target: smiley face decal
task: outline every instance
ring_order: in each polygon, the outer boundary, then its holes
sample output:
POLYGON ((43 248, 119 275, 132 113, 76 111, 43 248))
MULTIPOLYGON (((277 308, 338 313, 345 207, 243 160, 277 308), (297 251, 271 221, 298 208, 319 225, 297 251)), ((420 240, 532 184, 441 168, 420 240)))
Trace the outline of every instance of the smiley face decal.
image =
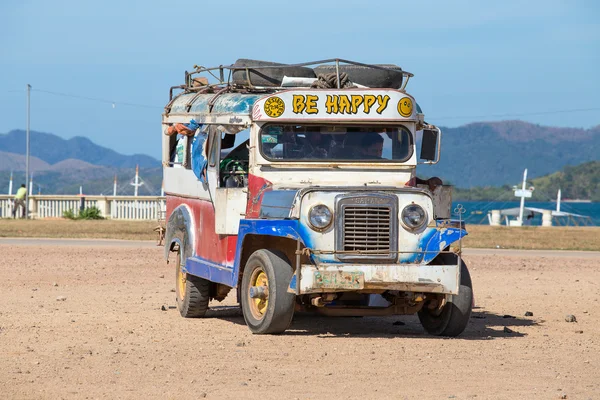
POLYGON ((285 109, 285 103, 281 98, 277 97, 273 97, 266 100, 264 104, 264 110, 266 115, 272 118, 278 118, 284 113, 285 109))
POLYGON ((409 117, 412 115, 413 109, 413 104, 412 100, 408 97, 404 97, 398 102, 398 106, 397 106, 399 114, 404 117, 409 117))

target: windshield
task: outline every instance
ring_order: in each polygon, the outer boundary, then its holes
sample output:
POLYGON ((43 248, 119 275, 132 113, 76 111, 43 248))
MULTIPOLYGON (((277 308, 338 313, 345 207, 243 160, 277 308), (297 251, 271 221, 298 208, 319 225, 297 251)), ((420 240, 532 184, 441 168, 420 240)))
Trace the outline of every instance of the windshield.
POLYGON ((405 126, 365 126, 293 125, 267 125, 261 130, 260 141, 262 154, 266 159, 274 161, 294 161, 298 160, 309 161, 371 161, 375 160, 402 162, 408 160, 412 154, 413 148, 412 134, 405 126))

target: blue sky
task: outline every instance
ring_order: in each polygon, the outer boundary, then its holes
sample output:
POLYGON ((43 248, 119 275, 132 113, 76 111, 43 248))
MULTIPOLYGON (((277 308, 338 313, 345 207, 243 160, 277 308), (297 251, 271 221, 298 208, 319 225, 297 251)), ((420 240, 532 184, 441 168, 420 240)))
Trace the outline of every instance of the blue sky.
POLYGON ((600 3, 595 1, 391 1, 312 1, 295 2, 251 1, 205 2, 181 0, 166 2, 127 0, 84 1, 80 0, 0 0, 0 133, 25 127, 25 86, 30 83, 36 91, 32 92, 32 129, 54 133, 62 137, 85 136, 97 143, 126 154, 145 153, 160 157, 160 116, 171 86, 182 83, 184 72, 195 64, 210 65, 229 64, 242 57, 292 63, 338 57, 369 63, 394 63, 415 74, 408 87, 425 112, 427 120, 442 126, 456 126, 475 121, 520 119, 544 125, 588 128, 600 124, 600 3), (108 103, 48 94, 41 90, 109 100, 108 103), (590 108, 597 110, 575 112, 563 111, 590 108), (122 103, 144 105, 134 107, 122 103))

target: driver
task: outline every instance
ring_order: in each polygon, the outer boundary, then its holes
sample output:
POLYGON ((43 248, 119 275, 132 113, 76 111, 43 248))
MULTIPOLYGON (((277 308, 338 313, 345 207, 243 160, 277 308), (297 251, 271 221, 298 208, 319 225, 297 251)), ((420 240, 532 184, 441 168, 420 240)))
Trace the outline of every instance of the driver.
POLYGON ((305 132, 306 138, 299 152, 300 158, 309 159, 313 159, 315 158, 320 159, 328 157, 327 145, 325 136, 319 132, 305 132))
POLYGON ((360 147, 358 147, 357 156, 358 159, 381 159, 383 150, 384 141, 383 137, 379 134, 375 133, 366 133, 362 138, 360 143, 360 147))

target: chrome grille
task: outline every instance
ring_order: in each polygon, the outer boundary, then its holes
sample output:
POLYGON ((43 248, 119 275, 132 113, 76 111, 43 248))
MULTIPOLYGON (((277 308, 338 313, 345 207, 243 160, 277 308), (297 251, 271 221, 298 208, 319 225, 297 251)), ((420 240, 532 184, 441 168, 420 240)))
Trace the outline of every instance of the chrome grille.
POLYGON ((391 250, 390 242, 391 220, 390 216, 391 212, 391 207, 371 207, 349 206, 344 207, 343 238, 343 250, 346 251, 358 252, 365 251, 381 253, 387 255, 391 250))
POLYGON ((398 205, 396 196, 382 193, 372 193, 368 194, 353 194, 337 195, 336 200, 336 241, 337 259, 343 261, 370 262, 393 261, 397 259, 398 235, 398 205))

